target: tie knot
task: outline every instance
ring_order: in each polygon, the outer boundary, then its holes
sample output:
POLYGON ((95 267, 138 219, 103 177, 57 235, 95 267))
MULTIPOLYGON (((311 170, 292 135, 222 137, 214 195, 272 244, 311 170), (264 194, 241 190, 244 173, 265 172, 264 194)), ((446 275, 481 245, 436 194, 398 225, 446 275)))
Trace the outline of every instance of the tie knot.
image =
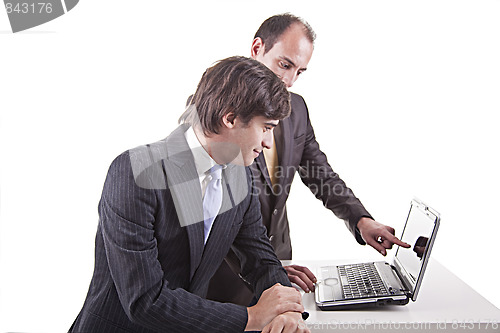
POLYGON ((221 179, 222 165, 216 164, 210 169, 209 170, 210 176, 211 174, 212 179, 221 179))

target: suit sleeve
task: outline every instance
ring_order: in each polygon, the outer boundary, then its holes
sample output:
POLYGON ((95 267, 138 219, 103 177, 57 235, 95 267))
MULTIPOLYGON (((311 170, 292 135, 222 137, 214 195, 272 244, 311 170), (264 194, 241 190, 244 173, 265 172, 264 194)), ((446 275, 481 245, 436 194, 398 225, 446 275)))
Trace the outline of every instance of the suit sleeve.
POLYGON ((299 107, 304 110, 303 118, 299 119, 307 123, 304 148, 298 171, 302 181, 313 193, 318 199, 322 200, 325 207, 329 209, 339 218, 344 220, 348 228, 360 244, 364 245, 366 244, 362 238, 357 227, 358 220, 363 217, 371 217, 371 216, 353 192, 338 175, 333 170, 328 162, 326 155, 322 152, 316 139, 313 128, 311 124, 307 107, 302 97, 295 95, 298 99, 299 107))
MULTIPOLYGON (((179 288, 174 289, 169 286, 169 281, 165 280, 161 265, 158 260, 158 251, 154 229, 156 209, 158 208, 156 190, 137 186, 131 167, 129 155, 125 152, 113 162, 108 173, 99 207, 100 221, 107 261, 112 279, 117 291, 121 305, 131 321, 155 331, 170 332, 242 332, 247 323, 247 312, 245 307, 232 304, 224 304, 207 300, 179 288)), ((185 264, 189 264, 188 258, 185 264)))
MULTIPOLYGON (((243 221, 232 247, 240 262, 241 277, 252 286, 256 297, 259 298, 263 291, 278 283, 287 286, 291 286, 286 272, 276 255, 268 239, 266 229, 262 222, 262 218, 258 193, 256 186, 251 186, 250 203, 245 213, 243 221)), ((247 175, 252 183, 251 169, 247 168, 247 175)))

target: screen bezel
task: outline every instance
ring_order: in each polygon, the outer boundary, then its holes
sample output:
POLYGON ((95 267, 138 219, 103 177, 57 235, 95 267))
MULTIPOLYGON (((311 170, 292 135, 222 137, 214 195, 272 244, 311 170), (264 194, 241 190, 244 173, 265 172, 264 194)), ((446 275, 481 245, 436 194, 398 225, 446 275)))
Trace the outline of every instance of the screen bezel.
POLYGON ((401 237, 402 239, 410 217, 414 209, 418 210, 424 213, 434 225, 433 229, 426 248, 423 255, 421 268, 416 279, 413 278, 406 270, 397 256, 400 248, 398 246, 394 259, 394 266, 405 284, 409 289, 409 293, 412 301, 415 301, 417 297, 430 256, 440 222, 440 214, 430 207, 417 199, 412 199, 411 206, 401 237))

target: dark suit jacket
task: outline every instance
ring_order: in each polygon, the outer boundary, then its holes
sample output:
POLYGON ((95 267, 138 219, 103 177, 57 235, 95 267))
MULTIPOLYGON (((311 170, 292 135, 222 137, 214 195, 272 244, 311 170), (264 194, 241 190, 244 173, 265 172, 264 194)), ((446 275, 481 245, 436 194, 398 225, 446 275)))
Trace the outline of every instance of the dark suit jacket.
POLYGON ((204 299, 210 279, 220 265, 231 246, 241 261, 242 276, 252 285, 258 296, 266 289, 277 282, 290 286, 289 281, 267 238, 265 229, 261 221, 260 206, 255 193, 249 168, 229 165, 223 172, 223 201, 221 212, 215 220, 209 237, 204 247, 201 196, 201 190, 192 154, 183 134, 188 126, 181 126, 163 141, 124 152, 114 160, 108 172, 99 206, 99 220, 95 248, 95 269, 85 303, 69 332, 242 332, 247 322, 246 308, 235 304, 223 304, 204 299))
MULTIPOLYGON (((303 183, 308 186, 318 199, 339 218, 344 220, 347 226, 360 244, 365 244, 356 226, 361 217, 370 215, 353 193, 332 169, 327 160, 326 156, 320 149, 310 121, 307 107, 302 97, 291 92, 291 101, 292 111, 290 117, 281 121, 275 129, 275 137, 279 163, 278 182, 273 191, 263 153, 259 155, 252 167, 255 184, 260 194, 259 198, 261 203, 262 220, 267 229, 267 234, 279 259, 283 260, 292 259, 292 252, 286 208, 286 202, 292 182, 297 170, 303 183)), ((224 262, 212 280, 208 298, 223 301, 234 301, 240 304, 246 304, 251 298, 251 293, 242 281, 237 279, 233 272, 238 272, 238 265, 236 256, 229 252, 227 260, 229 266, 224 262), (222 280, 226 281, 224 291, 217 288, 222 280), (232 287, 227 283, 228 278, 232 280, 232 287), (231 293, 224 292, 231 289, 231 293)))

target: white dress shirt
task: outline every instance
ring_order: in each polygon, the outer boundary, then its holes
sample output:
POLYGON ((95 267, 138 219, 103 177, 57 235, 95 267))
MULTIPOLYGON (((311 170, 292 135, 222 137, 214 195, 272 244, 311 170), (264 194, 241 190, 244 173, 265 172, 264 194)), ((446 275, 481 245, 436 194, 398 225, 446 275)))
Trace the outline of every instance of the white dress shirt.
MULTIPOLYGON (((202 194, 202 199, 204 198, 207 186, 212 178, 209 171, 213 166, 217 164, 208 153, 202 146, 197 137, 192 127, 190 127, 185 133, 185 137, 187 141, 188 145, 190 149, 193 154, 196 168, 200 183, 202 194)), ((205 236, 204 242, 206 243, 209 235, 210 230, 205 236)), ((223 169, 227 166, 223 165, 223 169)), ((211 231, 211 225, 210 228, 211 231)))

